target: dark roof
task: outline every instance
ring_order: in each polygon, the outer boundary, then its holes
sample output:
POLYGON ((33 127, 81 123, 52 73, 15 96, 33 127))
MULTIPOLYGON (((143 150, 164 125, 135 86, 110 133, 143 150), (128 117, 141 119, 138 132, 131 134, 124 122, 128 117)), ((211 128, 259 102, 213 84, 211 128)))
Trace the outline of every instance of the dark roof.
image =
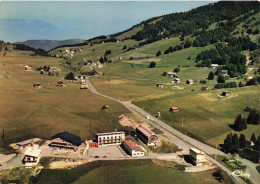
POLYGON ((80 137, 65 131, 66 132, 59 133, 53 136, 52 139, 57 138, 59 138, 71 143, 74 145, 78 146, 81 145, 81 141, 82 142, 80 137))

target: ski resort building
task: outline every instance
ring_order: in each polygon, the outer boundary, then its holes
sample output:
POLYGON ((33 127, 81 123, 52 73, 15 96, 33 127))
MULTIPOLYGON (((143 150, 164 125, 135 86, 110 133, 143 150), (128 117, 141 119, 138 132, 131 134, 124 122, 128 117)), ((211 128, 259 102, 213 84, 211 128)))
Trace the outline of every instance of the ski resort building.
POLYGON ((138 137, 146 144, 149 146, 152 145, 157 145, 158 143, 159 138, 158 137, 157 135, 145 127, 141 125, 140 126, 136 128, 136 132, 138 137))
POLYGON ((99 146, 103 146, 116 145, 121 145, 125 138, 125 132, 121 131, 119 131, 117 132, 100 133, 97 133, 96 135, 96 139, 98 143, 99 146))
POLYGON ((124 140, 122 144, 122 146, 128 154, 132 157, 139 157, 143 156, 147 153, 145 149, 141 146, 134 142, 128 140, 124 140))

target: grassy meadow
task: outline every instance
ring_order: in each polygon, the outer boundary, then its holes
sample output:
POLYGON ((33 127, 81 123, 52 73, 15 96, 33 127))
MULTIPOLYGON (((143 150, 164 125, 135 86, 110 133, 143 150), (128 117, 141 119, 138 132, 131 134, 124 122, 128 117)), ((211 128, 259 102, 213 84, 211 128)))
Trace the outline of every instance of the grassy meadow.
MULTIPOLYGON (((67 169, 46 169, 42 170, 39 176, 35 178, 35 182, 39 183, 47 183, 51 184, 58 183, 71 183, 75 184, 86 183, 146 183, 152 184, 161 183, 190 183, 194 184, 199 183, 220 183, 212 175, 217 169, 196 173, 189 173, 183 172, 183 167, 179 165, 172 162, 161 161, 143 160, 126 160, 124 161, 97 161, 86 164, 75 168, 67 169)), ((232 183, 228 177, 228 176, 224 174, 224 179, 223 183, 232 183)))
POLYGON ((79 90, 80 85, 71 83, 65 80, 66 87, 57 87, 56 82, 63 79, 64 76, 48 76, 47 74, 41 75, 39 71, 35 71, 36 67, 47 65, 60 67, 61 59, 58 58, 30 56, 32 52, 22 51, 13 51, 4 56, 0 55, 0 74, 1 78, 0 83, 0 129, 5 131, 5 139, 1 141, 0 152, 5 152, 5 148, 11 143, 24 140, 31 137, 49 138, 59 132, 64 131, 68 131, 77 135, 83 138, 92 138, 96 132, 104 132, 122 128, 118 122, 118 116, 128 111, 119 104, 110 100, 94 95, 88 90, 79 90), (32 83, 41 83, 43 87, 39 89, 32 88, 32 83), (24 71, 24 65, 28 65, 32 66, 33 71, 24 71), (103 105, 107 105, 111 108, 107 110, 101 110, 103 105), (91 132, 90 130, 91 123, 91 132))

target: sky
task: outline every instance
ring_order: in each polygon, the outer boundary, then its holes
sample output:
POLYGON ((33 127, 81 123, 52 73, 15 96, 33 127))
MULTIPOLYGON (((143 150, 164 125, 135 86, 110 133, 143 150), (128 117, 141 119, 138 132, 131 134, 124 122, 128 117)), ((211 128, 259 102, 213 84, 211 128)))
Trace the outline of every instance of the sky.
POLYGON ((30 39, 39 39, 60 40, 76 38, 87 39, 101 35, 107 35, 122 31, 131 27, 136 24, 153 17, 171 13, 188 11, 194 8, 211 3, 204 1, 186 1, 182 2, 174 1, 124 1, 80 1, 76 2, 68 1, 54 1, 50 2, 38 1, 24 1, 20 2, 8 1, 4 1, 0 3, 0 39, 9 42, 24 41, 30 39))

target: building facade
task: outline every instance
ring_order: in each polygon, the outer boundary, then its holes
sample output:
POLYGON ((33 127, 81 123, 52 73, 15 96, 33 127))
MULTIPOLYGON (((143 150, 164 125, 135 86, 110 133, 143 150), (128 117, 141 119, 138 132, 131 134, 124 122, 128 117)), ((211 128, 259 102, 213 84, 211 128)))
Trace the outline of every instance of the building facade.
POLYGON ((145 149, 139 145, 134 142, 126 140, 124 140, 122 144, 122 146, 128 154, 132 157, 138 157, 145 156, 146 152, 147 153, 145 149))
POLYGON ((96 139, 98 143, 99 146, 117 145, 121 145, 125 138, 125 132, 121 131, 119 131, 117 132, 100 133, 97 133, 96 135, 96 139))
POLYGON ((205 153, 195 148, 190 148, 190 157, 192 161, 192 163, 196 166, 200 166, 207 165, 208 163, 206 158, 205 157, 205 153))
POLYGON ((145 127, 141 125, 140 126, 136 128, 136 132, 138 137, 146 144, 149 146, 152 145, 157 145, 159 140, 158 136, 154 133, 145 127))
POLYGON ((32 147, 28 147, 25 152, 24 155, 25 155, 23 159, 23 163, 25 164, 25 168, 31 168, 33 166, 37 165, 40 159, 41 148, 40 150, 38 147, 38 145, 36 145, 32 147))

